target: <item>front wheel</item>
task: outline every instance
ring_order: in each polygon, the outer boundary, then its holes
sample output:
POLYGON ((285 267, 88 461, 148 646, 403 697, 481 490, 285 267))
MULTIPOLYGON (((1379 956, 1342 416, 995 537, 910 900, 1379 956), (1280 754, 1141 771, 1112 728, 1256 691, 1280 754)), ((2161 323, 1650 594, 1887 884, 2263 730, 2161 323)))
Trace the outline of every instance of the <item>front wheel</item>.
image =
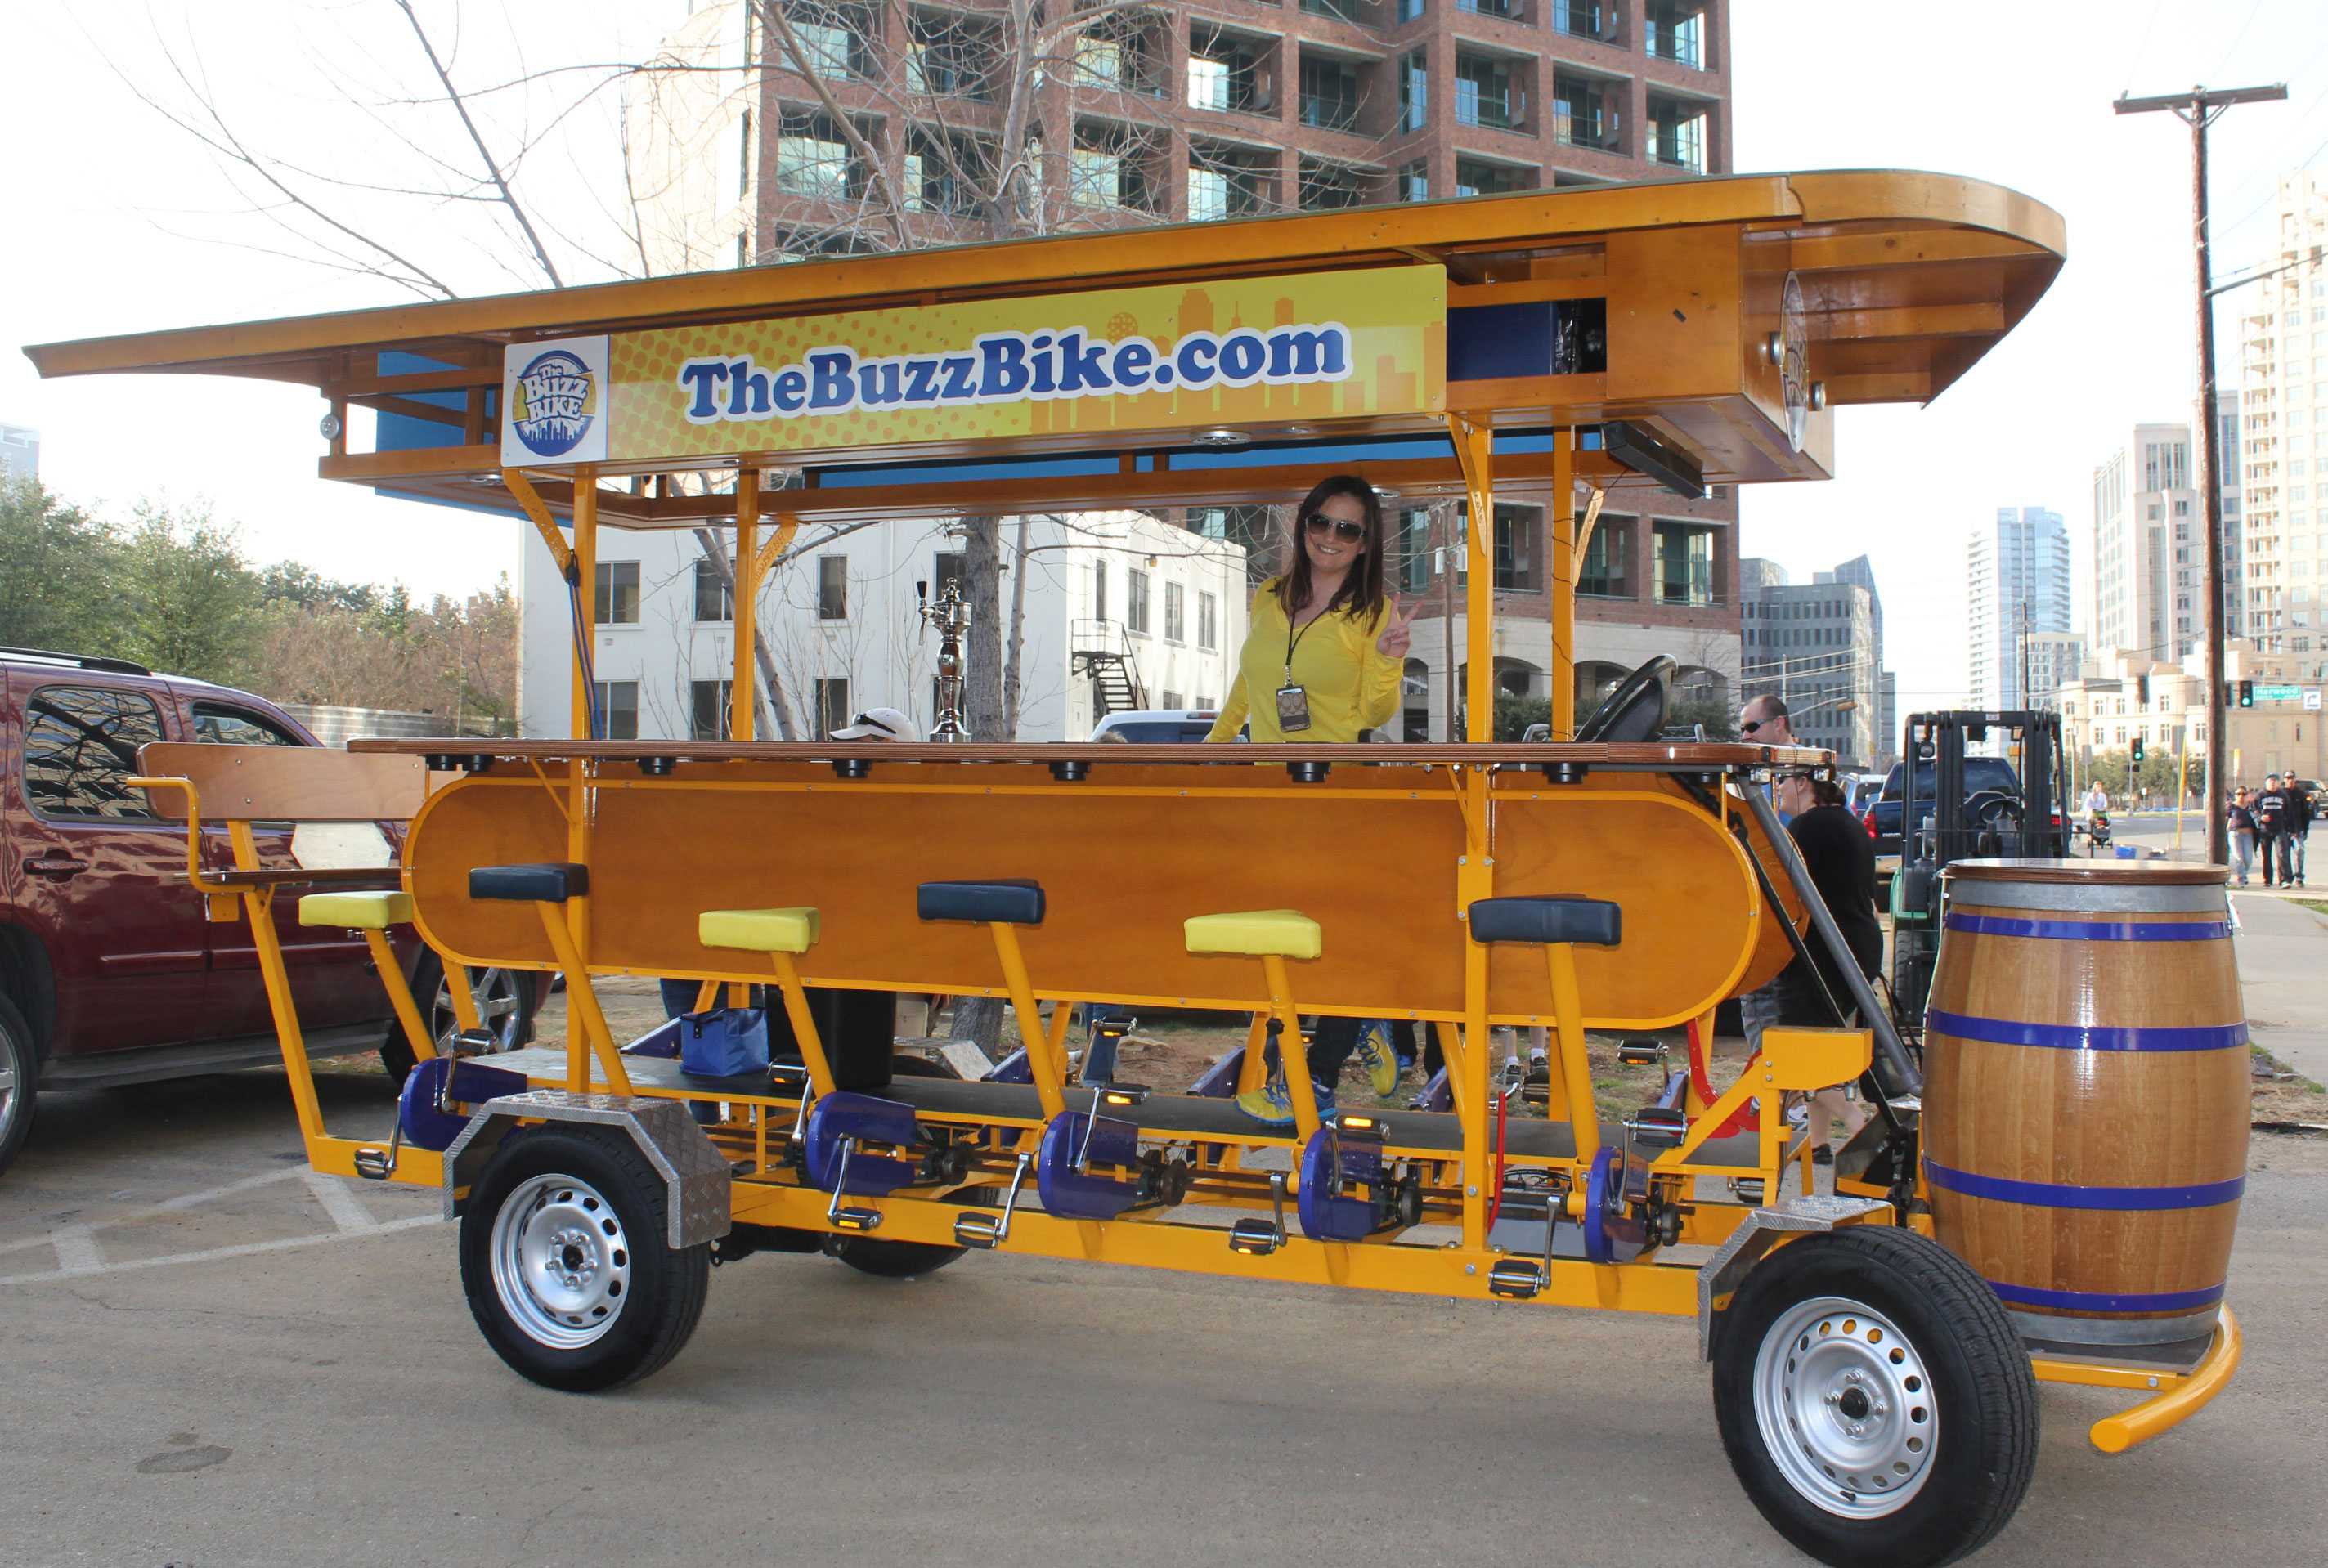
POLYGON ((2018 1336, 1994 1293, 1968 1266, 1933 1240, 1892 1226, 1862 1225, 1811 1235, 1780 1247, 1750 1273, 1718 1327, 1713 1386, 1720 1433, 1736 1475, 1767 1521, 1798 1547, 1832 1568, 1936 1568, 1976 1551, 2005 1526, 2031 1480, 2040 1432, 2036 1384, 2018 1336))
POLYGON ((691 1337, 705 1301, 709 1269, 709 1244, 675 1251, 665 1245, 665 1185, 629 1138, 614 1130, 555 1123, 508 1134, 475 1185, 462 1220, 459 1263, 472 1313, 491 1347, 513 1370, 537 1384, 574 1393, 603 1390, 644 1377, 665 1365, 691 1337))

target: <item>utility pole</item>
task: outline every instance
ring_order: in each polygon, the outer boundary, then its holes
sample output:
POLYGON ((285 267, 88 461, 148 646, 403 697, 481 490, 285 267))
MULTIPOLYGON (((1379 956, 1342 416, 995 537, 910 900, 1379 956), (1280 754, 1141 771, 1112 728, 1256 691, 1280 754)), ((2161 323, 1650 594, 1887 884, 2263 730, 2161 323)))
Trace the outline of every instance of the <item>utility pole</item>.
POLYGON ((2224 575, 2220 437, 2212 318, 2207 152, 2207 128, 2234 104, 2286 99, 2285 83, 2241 89, 2211 90, 2196 86, 2187 93, 2134 99, 2123 95, 2112 106, 2118 115, 2169 110, 2185 122, 2192 130, 2192 209, 2200 420, 2196 484, 2201 496, 2206 523, 2206 567, 2208 669, 2207 802, 2207 854, 2211 864, 2229 862, 2227 812, 2223 786, 2226 777, 2225 707, 2222 688, 2225 656, 2224 575))

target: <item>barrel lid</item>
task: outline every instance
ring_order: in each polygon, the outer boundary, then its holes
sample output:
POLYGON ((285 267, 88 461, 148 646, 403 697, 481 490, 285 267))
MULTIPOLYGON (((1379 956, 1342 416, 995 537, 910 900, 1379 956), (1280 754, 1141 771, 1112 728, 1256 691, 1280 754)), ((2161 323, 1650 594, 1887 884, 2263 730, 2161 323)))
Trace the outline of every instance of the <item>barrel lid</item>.
POLYGON ((1987 882, 2060 883, 2116 886, 2223 885, 2229 871, 2225 866, 2167 861, 2115 861, 2031 858, 1968 859, 1953 862, 1945 870, 1949 878, 1987 882))

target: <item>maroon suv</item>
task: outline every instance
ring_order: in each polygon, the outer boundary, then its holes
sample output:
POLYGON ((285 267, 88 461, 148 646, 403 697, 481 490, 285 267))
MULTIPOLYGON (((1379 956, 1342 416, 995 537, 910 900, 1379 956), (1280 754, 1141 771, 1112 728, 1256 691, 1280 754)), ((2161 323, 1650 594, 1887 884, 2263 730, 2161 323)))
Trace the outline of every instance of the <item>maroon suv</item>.
MULTIPOLYGON (((0 1171, 16 1156, 29 1130, 37 1091, 103 1087, 231 1070, 280 1060, 268 1005, 248 924, 209 922, 201 897, 186 884, 183 827, 155 817, 142 791, 128 787, 140 746, 158 740, 314 746, 315 738, 281 709, 249 693, 152 672, 128 662, 0 648, 0 1171)), ((412 1061, 360 933, 298 925, 296 887, 277 897, 274 915, 310 1056, 319 1058, 380 1049, 390 1071, 399 1077, 412 1061)), ((532 978, 493 970, 469 977, 499 1047, 524 1043, 538 992, 532 978)), ((440 962, 407 928, 395 947, 440 1039, 455 1028, 440 962)), ((296 865, 289 826, 257 835, 265 864, 296 865)), ((206 865, 232 863, 224 828, 206 829, 206 865)))

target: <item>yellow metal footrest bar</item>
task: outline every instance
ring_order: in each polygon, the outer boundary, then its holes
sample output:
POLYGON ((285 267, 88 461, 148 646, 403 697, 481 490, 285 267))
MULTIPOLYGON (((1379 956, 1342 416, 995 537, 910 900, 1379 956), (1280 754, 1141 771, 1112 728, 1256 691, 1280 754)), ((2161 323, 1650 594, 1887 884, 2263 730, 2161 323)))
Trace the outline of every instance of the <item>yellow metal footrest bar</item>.
POLYGON ((2032 1370, 2039 1381, 2092 1386, 2160 1390, 2154 1397, 2093 1424, 2089 1438, 2103 1453, 2120 1453, 2187 1419, 2214 1397, 2231 1378, 2242 1357, 2242 1338, 2231 1307, 2223 1305, 2210 1348, 2187 1375, 2099 1365, 2042 1356, 2032 1357, 2032 1370))

